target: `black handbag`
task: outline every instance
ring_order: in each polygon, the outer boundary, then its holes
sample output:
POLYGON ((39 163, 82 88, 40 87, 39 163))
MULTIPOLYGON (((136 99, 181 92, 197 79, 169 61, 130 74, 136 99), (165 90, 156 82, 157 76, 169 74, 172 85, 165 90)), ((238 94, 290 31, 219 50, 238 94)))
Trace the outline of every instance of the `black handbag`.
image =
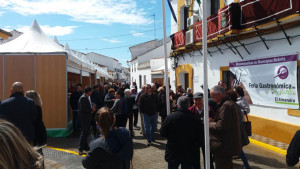
POLYGON ((252 136, 252 132, 251 121, 248 120, 248 117, 246 113, 245 113, 247 120, 248 121, 243 122, 245 130, 248 136, 252 136))

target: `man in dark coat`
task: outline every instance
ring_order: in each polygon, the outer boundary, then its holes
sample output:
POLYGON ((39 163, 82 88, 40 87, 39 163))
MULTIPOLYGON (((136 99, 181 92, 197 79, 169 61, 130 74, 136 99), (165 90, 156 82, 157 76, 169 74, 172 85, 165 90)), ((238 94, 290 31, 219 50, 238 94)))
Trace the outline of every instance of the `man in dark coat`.
POLYGON ((92 93, 90 97, 91 97, 91 102, 95 104, 96 106, 96 108, 97 110, 101 108, 102 107, 103 107, 100 96, 99 89, 99 85, 95 85, 94 84, 92 93))
POLYGON ((82 94, 82 90, 81 85, 76 85, 76 91, 72 92, 71 96, 70 97, 70 103, 73 113, 73 119, 72 121, 73 131, 75 135, 79 132, 80 124, 78 120, 78 104, 79 98, 80 98, 82 94))
POLYGON ((241 144, 240 125, 239 114, 237 105, 229 97, 225 97, 225 93, 224 89, 220 86, 214 86, 211 91, 211 97, 218 105, 218 110, 214 119, 210 119, 209 127, 210 131, 211 150, 214 155, 216 165, 216 169, 233 169, 233 164, 232 160, 233 156, 238 156, 241 151, 241 144))
POLYGON ((141 129, 140 133, 144 135, 144 127, 143 114, 142 114, 140 109, 139 109, 139 105, 141 96, 146 90, 146 86, 145 84, 142 88, 142 89, 137 95, 135 99, 135 102, 139 110, 140 115, 141 123, 141 129))
MULTIPOLYGON (((199 92, 198 92, 193 95, 193 106, 189 107, 189 109, 193 114, 197 121, 200 129, 200 134, 199 132, 200 138, 200 146, 202 150, 203 158, 205 161, 205 156, 204 131, 204 126, 203 119, 204 113, 203 106, 203 93, 199 92)), ((195 165, 194 164, 194 169, 200 169, 200 149, 197 150, 199 151, 197 154, 197 161, 195 165)), ((210 157, 211 158, 210 162, 211 162, 210 168, 213 169, 214 169, 212 157, 212 153, 210 157)), ((209 113, 210 115, 210 112, 209 113)))
POLYGON ((99 91, 99 85, 95 85, 94 84, 93 89, 91 96, 90 96, 92 104, 96 104, 95 105, 96 110, 94 111, 92 115, 91 126, 92 127, 94 136, 96 137, 98 132, 96 125, 95 118, 95 114, 97 111, 98 110, 102 107, 103 107, 103 101, 102 103, 99 91))
POLYGON ((79 155, 86 154, 89 149, 90 149, 88 144, 87 141, 89 133, 90 125, 92 118, 92 112, 96 110, 95 105, 92 105, 92 103, 90 97, 92 93, 92 88, 88 86, 88 87, 85 88, 84 93, 80 98, 79 101, 78 105, 79 111, 79 118, 82 130, 79 143, 79 155))
POLYGON ((11 94, 10 98, 2 102, 0 106, 0 118, 3 118, 14 124, 14 125, 18 127, 28 142, 32 144, 35 139, 35 129, 34 127, 37 115, 35 104, 32 99, 30 99, 26 97, 24 97, 24 93, 23 84, 20 82, 16 82, 12 85, 11 90, 11 94))
POLYGON ((295 134, 289 145, 287 152, 286 158, 286 162, 288 166, 292 166, 296 165, 299 161, 300 153, 300 130, 298 130, 295 134))
POLYGON ((147 146, 150 146, 152 141, 153 141, 153 137, 157 127, 157 121, 158 117, 157 108, 157 95, 153 94, 152 91, 151 85, 148 84, 146 88, 146 92, 144 92, 141 96, 140 100, 139 105, 140 110, 143 115, 144 119, 145 132, 146 138, 148 142, 147 146))
POLYGON ((200 129, 198 123, 196 119, 193 115, 188 109, 189 104, 189 100, 186 96, 182 96, 178 98, 177 104, 179 108, 173 113, 167 116, 161 129, 160 132, 163 137, 167 138, 167 142, 165 155, 165 159, 168 163, 168 167, 173 169, 174 168, 178 169, 179 165, 181 165, 181 168, 187 168, 192 169, 194 165, 197 161, 199 157, 198 152, 199 154, 200 140, 200 134, 199 136, 200 129))

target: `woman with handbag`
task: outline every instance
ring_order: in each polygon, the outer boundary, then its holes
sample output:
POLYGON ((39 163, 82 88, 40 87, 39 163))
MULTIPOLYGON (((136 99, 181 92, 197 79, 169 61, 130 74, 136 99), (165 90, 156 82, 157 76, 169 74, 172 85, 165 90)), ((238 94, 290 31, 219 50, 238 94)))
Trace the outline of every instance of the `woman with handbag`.
MULTIPOLYGON (((245 119, 244 116, 248 114, 250 112, 250 108, 247 102, 244 98, 244 92, 242 87, 238 86, 237 86, 232 90, 236 92, 238 98, 237 98, 236 102, 240 109, 240 113, 241 129, 241 135, 242 147, 247 145, 250 143, 249 140, 248 135, 245 129, 244 124, 245 119)), ((251 169, 250 165, 249 164, 245 154, 242 148, 241 151, 240 156, 243 162, 244 168, 245 169, 251 169)))

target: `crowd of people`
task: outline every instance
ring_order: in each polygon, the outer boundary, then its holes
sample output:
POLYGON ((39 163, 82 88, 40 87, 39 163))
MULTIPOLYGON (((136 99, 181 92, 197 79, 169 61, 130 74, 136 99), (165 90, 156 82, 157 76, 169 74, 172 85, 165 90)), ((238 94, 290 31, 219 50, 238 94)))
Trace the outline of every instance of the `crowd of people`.
MULTIPOLYGON (((134 82, 131 86, 127 84, 111 84, 87 86, 83 89, 80 84, 76 85, 70 97, 70 103, 73 113, 73 136, 80 136, 79 143, 79 155, 87 154, 82 161, 83 167, 91 169, 103 168, 124 169, 129 169, 133 154, 133 138, 135 135, 134 128, 140 130, 147 141, 147 146, 151 146, 155 139, 155 134, 157 130, 158 116, 162 117, 161 122, 160 134, 167 139, 165 158, 169 169, 178 169, 180 165, 182 169, 200 169, 200 150, 202 150, 203 159, 208 158, 205 156, 203 94, 199 92, 192 93, 192 89, 183 90, 182 85, 177 86, 174 92, 170 87, 170 115, 167 115, 166 87, 159 84, 148 84, 141 87, 141 91, 137 93, 137 87, 134 82), (88 140, 91 131, 95 138, 90 144, 88 140), (141 127, 137 126, 139 115, 141 127)), ((42 147, 47 144, 46 128, 42 120, 42 100, 36 91, 24 91, 22 82, 15 82, 11 88, 11 97, 0 104, 0 151, 5 153, 0 153, 0 168, 14 169, 33 168, 40 169, 44 168, 42 147)), ((243 125, 245 120, 244 115, 250 113, 250 108, 244 97, 243 87, 237 86, 228 91, 225 82, 221 81, 209 91, 209 98, 208 103, 209 109, 210 153, 210 168, 223 169, 233 169, 233 159, 241 157, 245 169, 251 169, 242 147, 249 144, 248 136, 243 125)), ((287 153, 287 165, 295 165, 299 160, 299 139, 300 132, 298 131, 292 141, 287 153)))

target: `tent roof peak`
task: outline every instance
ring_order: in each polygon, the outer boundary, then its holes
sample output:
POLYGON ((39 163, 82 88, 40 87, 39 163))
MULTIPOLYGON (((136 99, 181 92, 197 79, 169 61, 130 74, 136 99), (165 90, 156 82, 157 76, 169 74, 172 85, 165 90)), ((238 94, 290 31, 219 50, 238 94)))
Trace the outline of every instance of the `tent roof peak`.
POLYGON ((36 20, 36 18, 33 23, 34 24, 32 24, 30 29, 38 31, 40 33, 42 33, 42 31, 39 25, 36 20))
POLYGON ((56 36, 54 36, 54 39, 53 39, 55 43, 58 43, 56 44, 60 45, 58 40, 56 36))

